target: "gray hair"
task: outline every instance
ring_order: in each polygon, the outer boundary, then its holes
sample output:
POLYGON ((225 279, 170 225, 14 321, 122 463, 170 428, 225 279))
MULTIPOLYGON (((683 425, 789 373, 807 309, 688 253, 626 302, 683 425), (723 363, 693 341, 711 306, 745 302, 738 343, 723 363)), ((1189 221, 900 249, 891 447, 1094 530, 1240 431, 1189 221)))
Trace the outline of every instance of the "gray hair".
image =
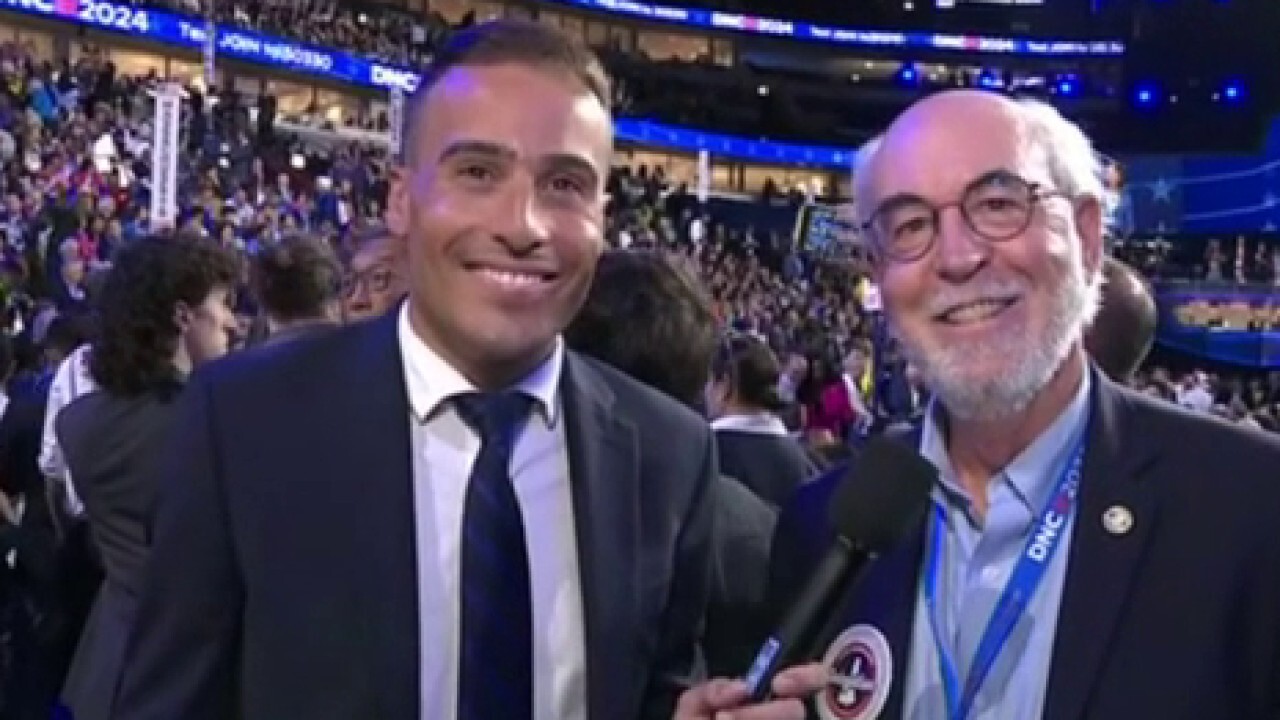
MULTIPOLYGON (((1053 106, 1042 101, 1023 98, 1015 101, 1029 151, 1043 154, 1053 185, 1072 199, 1091 198, 1100 203, 1105 230, 1113 230, 1119 195, 1108 187, 1105 164, 1087 136, 1077 124, 1066 118, 1053 106)), ((861 226, 875 209, 870 205, 871 169, 884 141, 882 133, 871 139, 856 152, 853 163, 853 180, 855 220, 861 226)))

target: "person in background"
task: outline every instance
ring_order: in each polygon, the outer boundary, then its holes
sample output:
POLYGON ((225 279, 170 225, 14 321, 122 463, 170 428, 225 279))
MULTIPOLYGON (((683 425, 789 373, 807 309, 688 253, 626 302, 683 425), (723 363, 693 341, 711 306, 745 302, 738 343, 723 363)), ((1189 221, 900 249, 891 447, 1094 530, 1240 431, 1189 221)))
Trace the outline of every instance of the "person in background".
POLYGON ((71 402, 58 415, 54 424, 72 482, 84 504, 93 540, 101 554, 105 576, 77 650, 61 697, 77 720, 109 720, 150 542, 150 528, 156 491, 153 467, 167 441, 174 401, 192 369, 226 354, 236 325, 230 302, 240 270, 238 258, 209 240, 152 235, 121 248, 97 301, 99 329, 88 356, 89 373, 98 389, 71 402))
POLYGON ((1145 280, 1134 270, 1123 262, 1110 257, 1104 262, 1103 273, 1102 302, 1097 315, 1085 333, 1084 340, 1085 348, 1101 370, 1114 382, 1129 384, 1153 346, 1158 324, 1158 313, 1155 299, 1145 280))
POLYGON ((787 405, 780 414, 789 432, 799 432, 804 426, 803 407, 800 401, 800 390, 810 371, 808 359, 802 352, 793 351, 786 353, 786 361, 779 378, 778 387, 778 396, 787 405))
POLYGON ((779 366, 771 349, 762 341, 750 335, 730 333, 717 347, 712 357, 710 379, 705 391, 707 410, 716 439, 721 472, 740 481, 773 508, 783 504, 800 484, 816 475, 818 470, 800 443, 789 434, 778 414, 786 405, 778 395, 779 366))
POLYGON ((38 464, 48 401, 56 386, 52 369, 76 347, 87 341, 92 331, 92 320, 85 316, 57 316, 50 321, 42 346, 38 347, 39 378, 20 389, 14 388, 10 403, 0 422, 0 469, 6 489, 20 498, 16 505, 21 508, 20 530, 25 550, 24 567, 35 591, 34 600, 43 621, 39 657, 29 658, 23 681, 32 697, 42 698, 47 712, 60 688, 101 575, 91 547, 86 526, 67 513, 64 493, 47 480, 38 464))
POLYGON ((877 422, 884 431, 898 431, 917 426, 922 419, 929 396, 918 368, 910 362, 894 362, 881 380, 876 394, 877 406, 877 422))
POLYGON ((1198 370, 1187 374, 1177 386, 1175 395, 1177 404, 1197 412, 1207 413, 1212 412, 1217 400, 1212 389, 1213 384, 1207 373, 1198 370))
POLYGON ((86 312, 88 304, 84 285, 88 269, 88 262, 82 254, 81 246, 76 238, 68 238, 57 247, 57 261, 51 265, 56 270, 53 279, 53 296, 57 312, 65 314, 73 314, 86 312))
MULTIPOLYGON (((709 298, 696 279, 687 275, 661 254, 648 251, 611 250, 601 257, 595 278, 583 308, 564 333, 568 346, 606 363, 696 410, 701 408, 716 345, 717 329, 709 298)), ((711 592, 703 643, 709 675, 734 676, 749 667, 767 631, 763 605, 770 542, 777 513, 733 475, 724 471, 713 486, 715 509, 711 592)))
POLYGON ((88 370, 88 357, 90 348, 86 338, 58 363, 49 385, 38 461, 40 469, 50 486, 50 496, 54 505, 62 510, 72 519, 83 516, 83 506, 75 492, 65 465, 65 460, 54 429, 54 423, 61 410, 79 397, 94 392, 97 388, 88 370))
POLYGON ((872 425, 875 419, 863 388, 863 382, 871 362, 871 349, 869 343, 859 340, 847 352, 843 361, 842 372, 836 380, 825 387, 822 391, 817 414, 811 423, 811 427, 827 431, 840 440, 851 441, 864 434, 872 425))
POLYGON ((342 295, 342 308, 344 321, 353 322, 383 315, 403 299, 407 291, 406 240, 388 233, 385 227, 375 227, 356 235, 353 241, 353 251, 343 280, 342 295))
POLYGON ((288 342, 337 325, 341 315, 340 307, 341 269, 338 259, 326 243, 305 235, 293 235, 260 250, 251 260, 249 270, 249 287, 267 323, 267 338, 257 346, 272 346, 288 342))

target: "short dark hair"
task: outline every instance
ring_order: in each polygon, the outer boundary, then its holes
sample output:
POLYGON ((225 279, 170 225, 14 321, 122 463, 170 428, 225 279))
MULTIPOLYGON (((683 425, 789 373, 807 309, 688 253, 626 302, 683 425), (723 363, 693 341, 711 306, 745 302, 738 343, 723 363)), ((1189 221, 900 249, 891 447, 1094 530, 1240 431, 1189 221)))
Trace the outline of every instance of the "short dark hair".
POLYGON ((234 288, 241 273, 237 255, 210 240, 188 235, 159 234, 138 239, 121 246, 117 251, 95 304, 98 317, 98 327, 89 360, 90 375, 103 391, 118 397, 135 397, 172 388, 179 377, 172 361, 181 334, 174 317, 179 302, 193 307, 205 301, 216 287, 234 288))
POLYGON ((711 367, 711 377, 717 381, 728 380, 732 391, 743 404, 772 412, 779 412, 787 406, 778 393, 778 384, 781 373, 780 365, 777 357, 767 343, 757 337, 743 333, 733 333, 726 336, 715 352, 711 367))
POLYGON ((356 257, 370 248, 374 248, 386 243, 396 242, 397 238, 385 224, 377 223, 348 234, 341 244, 340 261, 344 267, 349 267, 356 257))
POLYGON ((658 252, 646 251, 610 250, 601 257, 594 280, 583 307, 564 333, 569 347, 600 360, 695 409, 699 410, 717 340, 717 322, 708 296, 698 280, 658 252))
POLYGON ((43 339, 43 345, 46 350, 53 350, 64 356, 72 353, 79 347, 93 338, 94 334, 94 319, 90 313, 83 312, 61 314, 57 316, 50 322, 43 339))
POLYGON ((1109 257, 1104 261, 1102 299, 1099 310, 1085 334, 1085 347, 1104 374, 1116 382, 1126 383, 1131 379, 1147 356, 1154 342, 1158 323, 1158 313, 1155 300, 1147 283, 1139 273, 1121 261, 1109 257))
POLYGON ((278 243, 265 247, 252 258, 249 281, 252 293, 266 314, 274 320, 285 322, 318 318, 325 314, 326 306, 339 298, 342 280, 342 268, 332 248, 324 241, 305 235, 284 236, 278 243))
POLYGON ((528 20, 499 19, 477 24, 457 32, 441 47, 425 70, 416 89, 406 102, 402 135, 405 160, 411 159, 416 148, 418 131, 421 125, 421 111, 429 94, 447 72, 457 67, 480 67, 511 63, 561 73, 578 81, 597 98, 607 111, 611 106, 611 84, 608 74, 595 52, 580 39, 549 25, 528 20))

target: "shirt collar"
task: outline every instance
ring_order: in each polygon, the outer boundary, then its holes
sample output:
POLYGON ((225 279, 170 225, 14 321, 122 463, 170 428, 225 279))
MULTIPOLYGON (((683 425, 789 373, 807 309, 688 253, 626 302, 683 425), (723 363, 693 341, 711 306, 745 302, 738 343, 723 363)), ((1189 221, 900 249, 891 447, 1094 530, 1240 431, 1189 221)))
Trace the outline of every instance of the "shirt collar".
MULTIPOLYGON (((404 370, 411 412, 419 422, 424 422, 433 416, 447 399, 464 394, 477 392, 477 388, 422 340, 412 328, 409 319, 409 303, 405 300, 399 311, 397 333, 404 370)), ((548 428, 554 428, 558 418, 558 394, 565 354, 563 340, 558 337, 553 351, 546 360, 513 386, 533 400, 548 428)))
POLYGON ((725 415, 714 420, 709 424, 713 431, 734 431, 764 435, 787 436, 788 432, 783 422, 774 414, 767 412, 752 414, 725 415))
MULTIPOLYGON (((1042 509, 1058 480, 1057 474, 1069 459, 1068 455, 1074 448, 1085 431, 1088 419, 1092 378, 1090 369, 1086 368, 1074 397, 1062 413, 1026 448, 1001 471, 1000 477, 1007 481, 1020 501, 1035 515, 1042 509)), ((947 449, 945 431, 942 425, 942 409, 936 398, 931 401, 923 423, 920 448, 921 455, 938 467, 940 488, 944 498, 953 504, 967 495, 957 482, 947 449)))

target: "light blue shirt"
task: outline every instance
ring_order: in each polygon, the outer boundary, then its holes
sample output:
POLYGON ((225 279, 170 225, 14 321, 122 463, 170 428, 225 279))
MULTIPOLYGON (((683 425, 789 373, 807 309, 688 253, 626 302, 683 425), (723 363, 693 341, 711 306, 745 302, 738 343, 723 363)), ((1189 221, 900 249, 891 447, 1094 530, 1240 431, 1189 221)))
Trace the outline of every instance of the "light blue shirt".
MULTIPOLYGON (((1088 422, 1090 379, 1087 371, 1074 399, 1064 412, 990 483, 987 518, 979 522, 950 462, 937 406, 930 407, 921 437, 921 454, 939 468, 939 484, 933 489, 933 500, 944 508, 946 520, 937 587, 940 636, 948 644, 962 687, 982 634, 1033 529, 1088 422)), ((1032 720, 1042 717, 1059 609, 1069 556, 1073 517, 1026 610, 1014 628, 981 687, 967 720, 1032 720)), ((947 707, 932 621, 923 595, 923 576, 919 585, 905 689, 904 720, 947 720, 947 707)))

